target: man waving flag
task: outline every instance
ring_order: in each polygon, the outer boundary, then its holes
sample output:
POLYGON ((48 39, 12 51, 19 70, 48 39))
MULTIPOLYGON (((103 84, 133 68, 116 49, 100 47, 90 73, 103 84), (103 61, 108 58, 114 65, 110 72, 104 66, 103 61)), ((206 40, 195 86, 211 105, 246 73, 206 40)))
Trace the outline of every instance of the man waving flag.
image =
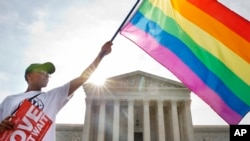
POLYGON ((134 15, 122 30, 121 34, 135 43, 151 56, 174 74, 191 90, 203 100, 220 116, 229 124, 238 124, 241 120, 250 110, 250 63, 250 22, 235 13, 215 0, 144 0, 139 8, 134 15))

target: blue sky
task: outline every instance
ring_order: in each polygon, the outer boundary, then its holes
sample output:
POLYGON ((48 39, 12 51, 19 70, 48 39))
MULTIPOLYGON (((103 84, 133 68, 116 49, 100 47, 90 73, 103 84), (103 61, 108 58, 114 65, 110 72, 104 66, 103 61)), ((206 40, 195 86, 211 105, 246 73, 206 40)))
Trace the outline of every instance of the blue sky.
MULTIPOLYGON (((52 75, 48 86, 44 91, 63 84, 78 76, 92 61, 99 51, 102 44, 111 38, 135 2, 135 0, 34 0, 27 0, 23 1, 17 0, 0 0, 0 87, 0 102, 8 95, 19 93, 25 91, 27 85, 24 79, 24 70, 30 64, 36 62, 41 63, 49 61, 53 62, 57 67, 56 73, 52 75)), ((131 42, 122 36, 118 35, 114 41, 113 50, 111 54, 105 58, 93 76, 92 80, 97 79, 103 79, 107 77, 138 70, 144 71, 164 77, 179 81, 174 75, 164 68, 131 42)), ((85 97, 83 89, 81 88, 75 92, 75 96, 72 99, 60 112, 57 119, 57 123, 83 123, 85 110, 85 97), (68 113, 73 116, 68 117, 68 113)), ((225 122, 216 115, 206 104, 193 94, 191 94, 192 98, 192 114, 194 124, 225 124, 225 122)), ((219 0, 225 5, 244 17, 249 20, 250 16, 247 11, 250 6, 250 0, 244 0, 236 1, 234 0, 219 0)), ((250 123, 249 118, 246 122, 250 123)))

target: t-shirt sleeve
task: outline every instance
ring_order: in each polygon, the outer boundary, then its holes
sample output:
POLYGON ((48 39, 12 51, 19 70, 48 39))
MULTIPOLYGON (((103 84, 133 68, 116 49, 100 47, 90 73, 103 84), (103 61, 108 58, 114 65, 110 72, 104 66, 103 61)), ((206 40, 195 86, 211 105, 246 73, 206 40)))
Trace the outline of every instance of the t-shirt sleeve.
POLYGON ((55 88, 47 92, 46 96, 48 101, 47 101, 49 105, 50 105, 57 109, 58 112, 69 100, 72 96, 68 96, 68 94, 70 86, 70 82, 60 87, 55 88))
POLYGON ((10 96, 7 96, 2 102, 0 105, 0 122, 6 118, 6 117, 11 115, 11 113, 16 109, 14 108, 18 108, 15 106, 17 105, 10 102, 9 101, 11 100, 10 96))

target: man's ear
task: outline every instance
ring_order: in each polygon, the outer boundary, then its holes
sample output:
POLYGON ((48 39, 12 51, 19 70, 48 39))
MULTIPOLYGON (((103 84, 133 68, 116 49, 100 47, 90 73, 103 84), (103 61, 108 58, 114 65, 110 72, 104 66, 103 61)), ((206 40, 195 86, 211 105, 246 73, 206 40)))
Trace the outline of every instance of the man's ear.
POLYGON ((26 76, 25 80, 28 82, 32 74, 30 73, 29 72, 26 76))

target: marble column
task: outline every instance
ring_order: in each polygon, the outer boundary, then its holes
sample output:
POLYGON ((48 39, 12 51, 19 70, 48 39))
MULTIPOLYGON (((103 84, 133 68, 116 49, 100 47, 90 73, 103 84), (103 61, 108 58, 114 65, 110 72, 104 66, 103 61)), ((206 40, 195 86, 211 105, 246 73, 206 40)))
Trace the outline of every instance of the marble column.
POLYGON ((128 103, 128 141, 134 141, 134 102, 133 100, 129 100, 128 103))
POLYGON ((184 136, 186 137, 184 137, 186 141, 192 141, 194 140, 193 135, 194 137, 193 131, 192 116, 191 117, 190 102, 192 101, 188 100, 190 101, 184 101, 184 105, 183 109, 184 107, 183 112, 184 112, 183 115, 185 118, 183 118, 184 130, 184 136))
POLYGON ((106 113, 105 109, 106 105, 106 101, 105 100, 101 100, 103 101, 100 101, 99 118, 99 125, 98 130, 97 141, 104 141, 105 131, 105 111, 106 113))
POLYGON ((178 115, 177 106, 177 102, 175 101, 171 101, 171 112, 172 126, 173 136, 172 140, 173 139, 172 141, 180 141, 180 137, 179 122, 178 115))
POLYGON ((119 127, 120 123, 119 125, 120 111, 120 102, 119 100, 115 100, 114 103, 114 111, 113 126, 113 140, 111 141, 119 141, 119 127))
POLYGON ((150 125, 150 115, 149 106, 149 102, 148 100, 144 100, 143 103, 143 108, 144 106, 143 111, 144 111, 143 114, 144 115, 143 118, 144 119, 143 122, 143 137, 144 141, 149 141, 151 140, 150 125))
POLYGON ((160 100, 158 100, 157 103, 157 107, 158 123, 158 135, 159 141, 165 141, 165 126, 164 117, 164 113, 163 109, 164 101, 160 100))
POLYGON ((90 141, 90 137, 91 123, 91 114, 92 100, 86 98, 85 101, 86 101, 86 105, 85 118, 84 125, 83 136, 83 140, 86 141, 90 141))

